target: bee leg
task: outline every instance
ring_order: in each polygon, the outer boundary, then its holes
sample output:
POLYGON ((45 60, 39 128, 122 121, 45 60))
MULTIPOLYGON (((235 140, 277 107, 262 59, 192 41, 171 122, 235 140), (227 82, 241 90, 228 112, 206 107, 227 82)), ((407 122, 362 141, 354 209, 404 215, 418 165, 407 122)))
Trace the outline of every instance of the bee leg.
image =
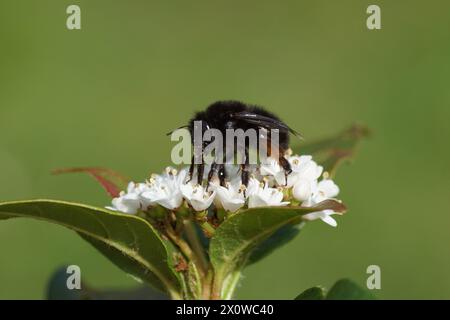
POLYGON ((225 166, 223 163, 219 165, 218 173, 220 184, 221 186, 225 187, 226 184, 225 183, 226 175, 225 166))
POLYGON ((241 181, 244 186, 247 187, 249 183, 249 150, 247 146, 245 149, 245 163, 241 165, 241 181))
POLYGON ((242 184, 246 187, 248 186, 249 180, 249 172, 248 165, 246 164, 242 164, 241 167, 241 176, 242 184))
POLYGON ((202 161, 197 167, 197 184, 201 185, 203 184, 204 168, 203 155, 202 157, 202 161))
POLYGON ((189 169, 188 178, 187 183, 191 181, 193 176, 195 166, 194 163, 194 156, 192 156, 191 161, 191 163, 189 169))
POLYGON ((288 160, 282 155, 281 155, 282 153, 280 151, 279 162, 280 166, 284 169, 285 175, 285 182, 286 180, 285 186, 287 186, 288 180, 288 176, 292 171, 292 169, 290 164, 288 160))
POLYGON ((211 165, 211 168, 208 174, 207 182, 206 191, 208 191, 210 185, 210 181, 211 181, 214 175, 217 171, 217 163, 213 162, 211 165))

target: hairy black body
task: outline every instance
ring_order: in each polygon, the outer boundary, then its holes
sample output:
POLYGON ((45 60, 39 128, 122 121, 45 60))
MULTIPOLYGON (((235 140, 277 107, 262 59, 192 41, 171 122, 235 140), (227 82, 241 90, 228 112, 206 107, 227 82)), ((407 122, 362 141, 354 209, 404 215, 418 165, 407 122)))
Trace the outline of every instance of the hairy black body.
MULTIPOLYGON (((300 135, 299 133, 291 129, 274 114, 266 110, 259 106, 250 105, 237 101, 219 101, 210 105, 205 111, 197 112, 188 124, 188 128, 191 134, 192 140, 192 144, 194 144, 194 125, 197 121, 201 121, 202 133, 209 129, 218 129, 225 137, 227 129, 240 129, 244 130, 253 129, 257 131, 262 128, 269 132, 273 129, 278 129, 279 141, 277 146, 277 150, 270 150, 270 142, 268 146, 269 155, 275 155, 279 163, 285 171, 286 176, 292 171, 290 164, 284 157, 285 152, 289 149, 289 133, 300 135)), ((213 163, 208 174, 208 184, 216 173, 219 178, 221 185, 225 185, 226 174, 224 163, 219 164, 213 163)), ((241 173, 242 183, 247 187, 249 180, 249 146, 245 145, 245 163, 241 165, 241 173)), ((194 173, 195 167, 197 167, 197 181, 200 185, 203 179, 204 171, 204 165, 203 161, 196 166, 192 160, 189 172, 191 180, 194 173)), ((194 151, 193 161, 198 152, 202 153, 208 143, 204 143, 202 150, 194 151)), ((271 139, 269 133, 267 139, 271 139)), ((223 153, 226 154, 226 149, 223 153)), ((200 154, 201 158, 204 155, 200 154)))

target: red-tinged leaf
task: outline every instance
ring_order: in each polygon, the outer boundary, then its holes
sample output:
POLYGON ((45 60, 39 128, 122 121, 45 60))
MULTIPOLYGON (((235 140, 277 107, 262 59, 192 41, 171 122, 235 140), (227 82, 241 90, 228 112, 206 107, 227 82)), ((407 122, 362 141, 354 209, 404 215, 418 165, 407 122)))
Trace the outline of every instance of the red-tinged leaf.
POLYGON ((337 213, 339 214, 343 214, 347 211, 347 207, 340 201, 332 199, 328 199, 321 202, 320 202, 312 207, 307 207, 314 212, 326 210, 332 210, 337 213))
POLYGON ((356 124, 343 131, 334 137, 332 137, 308 143, 294 147, 293 149, 296 153, 313 155, 315 160, 324 167, 324 171, 326 171, 333 177, 335 174, 338 167, 344 162, 352 159, 359 142, 370 134, 369 129, 365 126, 356 124))
POLYGON ((86 173, 90 175, 96 179, 100 183, 110 196, 114 198, 119 196, 121 190, 125 190, 129 181, 129 179, 118 173, 110 169, 93 167, 79 167, 81 168, 76 168, 58 169, 53 171, 53 174, 74 173, 86 173))

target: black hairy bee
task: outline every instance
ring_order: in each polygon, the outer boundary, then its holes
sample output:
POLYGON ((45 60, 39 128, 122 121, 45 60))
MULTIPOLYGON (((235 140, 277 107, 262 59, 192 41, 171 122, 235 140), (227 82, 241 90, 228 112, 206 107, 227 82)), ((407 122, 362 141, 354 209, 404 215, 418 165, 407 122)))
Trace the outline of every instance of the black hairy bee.
MULTIPOLYGON (((270 140, 272 130, 278 130, 278 142, 276 150, 272 150, 269 143, 267 151, 269 155, 278 159, 278 162, 285 172, 286 177, 292 171, 290 164, 284 156, 289 147, 289 133, 302 137, 299 133, 289 127, 274 114, 259 106, 246 104, 238 101, 219 101, 209 105, 205 111, 197 112, 186 127, 189 131, 191 135, 192 145, 194 145, 194 134, 195 126, 200 124, 202 133, 209 129, 218 129, 225 137, 227 129, 241 129, 245 131, 249 129, 253 129, 257 131, 261 129, 266 130, 266 141, 270 140)), ((193 178, 195 167, 197 170, 197 181, 200 185, 203 180, 205 164, 203 162, 195 164, 194 159, 197 155, 203 160, 203 151, 210 142, 204 142, 199 149, 194 146, 194 152, 189 171, 189 180, 193 178)), ((213 162, 208 173, 208 184, 215 174, 218 176, 221 185, 225 185, 227 175, 223 161, 221 163, 213 162)), ((240 165, 242 184, 247 186, 249 181, 249 145, 245 145, 244 157, 245 161, 240 165)), ((224 150, 222 154, 226 154, 227 150, 224 150)), ((261 147, 258 143, 257 148, 261 147)))

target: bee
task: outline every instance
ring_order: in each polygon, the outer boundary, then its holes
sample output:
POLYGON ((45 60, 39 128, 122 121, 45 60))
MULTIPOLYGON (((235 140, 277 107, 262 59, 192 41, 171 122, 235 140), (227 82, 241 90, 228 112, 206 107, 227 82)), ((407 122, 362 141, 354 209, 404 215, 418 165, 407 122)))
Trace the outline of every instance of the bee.
MULTIPOLYGON (((268 155, 275 158, 283 169, 287 180, 287 176, 292 172, 290 162, 284 157, 289 149, 289 134, 293 134, 301 138, 301 134, 289 127, 273 113, 266 110, 260 106, 252 105, 237 101, 218 101, 208 106, 204 111, 197 112, 184 128, 187 128, 191 135, 191 142, 194 147, 194 152, 192 158, 189 170, 189 181, 193 178, 195 169, 197 176, 197 183, 202 184, 204 175, 205 163, 202 161, 195 163, 194 158, 198 157, 203 161, 203 152, 210 142, 204 140, 199 149, 194 146, 194 133, 196 126, 201 128, 202 134, 209 129, 215 129, 220 131, 225 137, 227 130, 231 129, 235 130, 240 129, 244 131, 252 129, 258 132, 264 132, 263 139, 268 145, 266 150, 268 155), (275 149, 268 143, 271 139, 271 132, 276 129, 278 133, 278 142, 275 149)), ((221 161, 216 161, 211 164, 207 180, 207 187, 214 176, 217 175, 220 181, 220 185, 224 186, 227 178, 227 174, 225 164, 221 161)), ((241 180, 243 185, 248 186, 250 175, 250 171, 249 154, 251 146, 245 140, 244 153, 244 160, 240 167, 241 180)), ((256 145, 256 149, 261 147, 261 141, 256 145)), ((223 154, 227 154, 229 150, 223 150, 223 154)))

